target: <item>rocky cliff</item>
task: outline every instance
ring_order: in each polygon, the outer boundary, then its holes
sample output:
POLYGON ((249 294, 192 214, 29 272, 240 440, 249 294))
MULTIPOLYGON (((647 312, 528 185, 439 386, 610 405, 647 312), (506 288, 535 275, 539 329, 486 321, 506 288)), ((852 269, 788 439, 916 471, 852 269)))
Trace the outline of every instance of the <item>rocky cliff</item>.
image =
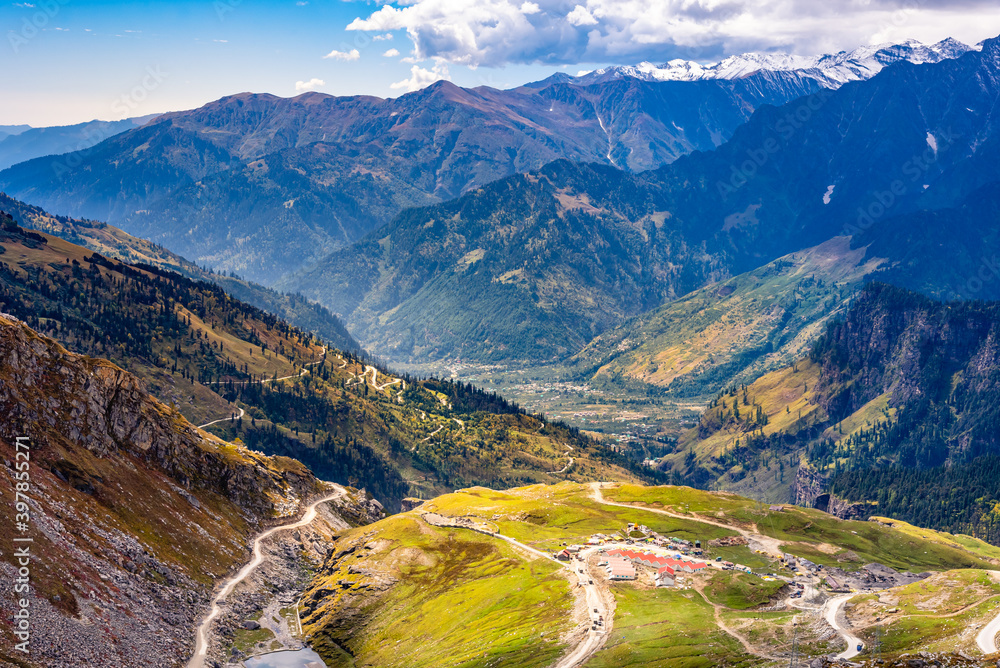
MULTIPOLYGON (((12 645, 12 634, 5 631, 0 642, 0 662, 19 660, 23 666, 174 666, 183 664, 193 643, 193 628, 216 581, 247 559, 247 540, 263 526, 299 512, 303 502, 323 487, 301 463, 287 458, 270 458, 219 440, 193 427, 178 412, 149 396, 140 380, 107 361, 76 355, 7 315, 0 320, 0 457, 6 470, 0 481, 4 499, 13 499, 16 489, 29 506, 27 517, 14 518, 14 507, 4 521, 0 566, 5 581, 13 581, 22 556, 13 549, 29 546, 30 654, 12 645)), ((12 620, 11 597, 3 597, 3 619, 12 620)))
POLYGON ((872 505, 864 503, 855 503, 840 498, 829 492, 829 477, 821 473, 807 463, 803 463, 799 468, 790 490, 792 501, 796 505, 814 508, 822 510, 842 519, 860 519, 865 520, 875 512, 872 505))

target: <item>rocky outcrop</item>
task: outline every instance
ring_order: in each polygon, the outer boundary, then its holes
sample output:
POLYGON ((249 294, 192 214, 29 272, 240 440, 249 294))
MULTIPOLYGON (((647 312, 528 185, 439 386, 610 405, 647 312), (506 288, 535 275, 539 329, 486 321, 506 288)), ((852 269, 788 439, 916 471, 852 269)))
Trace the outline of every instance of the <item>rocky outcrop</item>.
POLYGON ((401 512, 407 512, 416 508, 423 504, 425 500, 409 497, 402 499, 401 504, 401 512))
POLYGON ((803 463, 799 468, 791 489, 792 502, 797 505, 818 509, 842 519, 867 519, 873 512, 873 508, 870 504, 850 502, 828 492, 828 478, 810 465, 803 463))
POLYGON ((803 462, 800 466, 790 490, 792 503, 796 505, 807 507, 814 507, 815 500, 826 492, 827 478, 807 463, 803 462))
MULTIPOLYGON (((76 355, 13 318, 2 317, 0 325, 0 457, 6 475, 0 475, 0 495, 10 499, 27 472, 27 489, 19 489, 29 500, 29 519, 18 535, 31 538, 31 607, 34 623, 28 665, 62 668, 81 666, 180 666, 193 646, 193 630, 215 582, 246 561, 249 538, 269 523, 300 512, 302 501, 320 491, 321 485, 304 466, 294 460, 268 457, 222 441, 196 429, 175 410, 152 398, 138 379, 108 361, 76 355)), ((0 579, 13 581, 17 568, 7 531, 0 547, 0 579)), ((1 634, 0 657, 12 654, 10 634, 1 634)), ((13 613, 10 597, 1 598, 0 614, 8 620, 13 613)))

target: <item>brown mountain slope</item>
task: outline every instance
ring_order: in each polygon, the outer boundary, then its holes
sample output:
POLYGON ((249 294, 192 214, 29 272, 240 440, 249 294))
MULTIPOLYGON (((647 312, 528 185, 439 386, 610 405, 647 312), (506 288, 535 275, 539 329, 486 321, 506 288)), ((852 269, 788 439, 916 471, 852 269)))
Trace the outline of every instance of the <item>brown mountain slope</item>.
MULTIPOLYGON (((6 315, 0 321, 0 451, 7 473, 0 477, 1 495, 11 503, 4 525, 0 568, 5 582, 14 583, 18 568, 26 567, 30 616, 29 655, 16 650, 9 628, 1 635, 0 658, 32 666, 174 666, 184 659, 193 640, 192 629, 214 582, 246 559, 246 540, 269 522, 298 513, 304 500, 324 488, 303 465, 291 459, 265 456, 222 441, 193 427, 176 411, 151 397, 137 378, 107 361, 74 354, 6 315)), ((2 602, 5 627, 14 616, 14 598, 5 595, 2 602)))

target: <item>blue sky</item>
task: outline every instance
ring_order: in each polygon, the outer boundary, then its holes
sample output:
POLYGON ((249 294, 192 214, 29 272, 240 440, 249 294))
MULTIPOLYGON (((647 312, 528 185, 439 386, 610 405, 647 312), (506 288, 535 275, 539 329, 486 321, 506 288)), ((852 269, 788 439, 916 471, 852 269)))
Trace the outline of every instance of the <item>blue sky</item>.
POLYGON ((660 62, 678 56, 706 62, 747 50, 778 50, 804 54, 853 48, 866 43, 913 38, 931 42, 950 36, 969 43, 1000 34, 1000 8, 992 1, 897 0, 553 0, 405 0, 393 4, 331 0, 196 0, 133 2, 81 0, 0 0, 0 24, 7 29, 0 51, 0 124, 54 125, 192 108, 228 94, 249 91, 291 96, 308 89, 334 94, 398 95, 442 77, 461 85, 509 87, 562 71, 573 73, 612 63, 660 62))

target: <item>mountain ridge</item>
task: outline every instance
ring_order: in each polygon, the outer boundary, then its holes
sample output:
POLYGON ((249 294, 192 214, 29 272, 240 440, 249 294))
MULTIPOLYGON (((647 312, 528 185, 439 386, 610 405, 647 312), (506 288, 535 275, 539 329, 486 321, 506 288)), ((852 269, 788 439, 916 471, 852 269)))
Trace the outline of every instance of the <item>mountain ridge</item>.
POLYGON ((634 66, 615 66, 594 71, 576 78, 588 82, 600 82, 622 77, 629 77, 653 81, 690 81, 716 79, 740 79, 759 72, 795 72, 815 80, 826 88, 835 88, 847 82, 872 78, 888 65, 902 61, 918 64, 939 62, 943 60, 955 58, 969 51, 979 50, 981 45, 969 46, 950 37, 930 45, 912 39, 901 42, 862 46, 850 51, 812 56, 801 56, 779 53, 759 53, 753 52, 730 56, 718 62, 704 65, 698 62, 677 59, 658 65, 647 62, 634 66))
POLYGON ((10 195, 57 213, 106 221, 207 265, 269 285, 286 271, 299 269, 391 220, 402 208, 445 200, 509 174, 529 171, 559 158, 601 162, 635 170, 653 168, 694 150, 716 147, 763 104, 785 102, 820 88, 815 83, 794 76, 774 81, 751 77, 743 81, 664 82, 619 81, 589 86, 556 82, 540 88, 526 86, 506 91, 483 87, 465 90, 444 81, 388 101, 364 96, 338 98, 311 92, 290 99, 246 94, 230 96, 191 111, 166 114, 143 127, 110 138, 82 152, 34 159, 0 172, 0 187, 10 195))
MULTIPOLYGON (((965 111, 992 108, 1000 94, 1000 39, 958 58, 924 66, 898 62, 873 79, 814 94, 780 107, 763 106, 724 144, 711 152, 694 152, 656 170, 631 175, 602 165, 558 161, 532 173, 494 182, 447 203, 407 211, 351 248, 338 251, 311 269, 283 280, 281 286, 319 300, 341 315, 378 354, 402 360, 455 357, 488 363, 527 354, 544 361, 571 355, 582 342, 631 317, 708 284, 751 271, 783 255, 820 244, 836 236, 879 237, 921 211, 959 207, 974 193, 999 179, 1000 130, 993 115, 965 111), (468 303, 472 295, 487 308, 481 312, 468 303), (828 159, 814 160, 818 150, 828 159)), ((874 253, 894 266, 908 252, 904 243, 894 242, 874 253)), ((947 275, 927 274, 925 279, 943 281, 947 275)))

